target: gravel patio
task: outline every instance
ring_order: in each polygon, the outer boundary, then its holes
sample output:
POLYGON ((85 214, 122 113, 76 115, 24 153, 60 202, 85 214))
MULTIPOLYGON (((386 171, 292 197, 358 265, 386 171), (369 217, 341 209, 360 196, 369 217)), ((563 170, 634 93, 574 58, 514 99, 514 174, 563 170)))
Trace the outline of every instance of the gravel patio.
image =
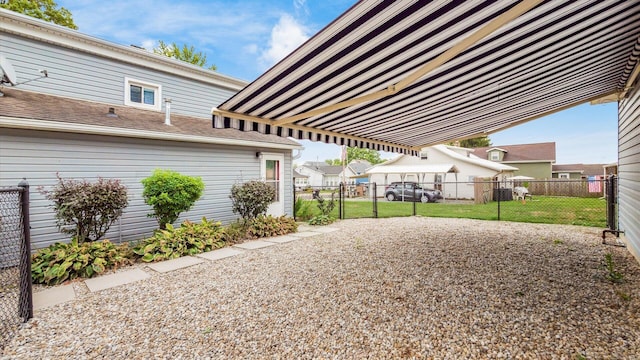
POLYGON ((250 358, 299 359, 335 358, 538 359, 636 359, 640 357, 640 266, 626 249, 601 244, 601 229, 561 225, 530 224, 453 219, 412 217, 402 218, 344 220, 333 224, 339 231, 265 248, 167 273, 155 273, 142 264, 134 265, 152 275, 146 280, 93 293, 87 290, 83 282, 75 282, 76 300, 39 311, 5 349, 4 359, 46 359, 250 358), (609 282, 604 262, 606 252, 612 254, 616 270, 624 275, 624 283, 609 282))

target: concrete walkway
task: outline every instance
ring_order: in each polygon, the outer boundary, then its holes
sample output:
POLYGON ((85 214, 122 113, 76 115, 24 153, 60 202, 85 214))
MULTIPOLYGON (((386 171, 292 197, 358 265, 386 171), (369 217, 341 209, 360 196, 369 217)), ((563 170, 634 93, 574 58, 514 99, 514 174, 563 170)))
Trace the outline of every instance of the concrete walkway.
MULTIPOLYGON (((151 276, 149 270, 161 274, 192 266, 207 261, 216 261, 241 254, 245 252, 259 249, 337 231, 337 228, 327 227, 314 227, 303 225, 298 228, 299 232, 285 235, 246 242, 204 253, 160 262, 148 263, 145 269, 134 269, 84 280, 85 284, 91 293, 147 279, 151 276)), ((33 294, 34 311, 74 300, 76 296, 73 285, 63 285, 50 288, 33 294)))

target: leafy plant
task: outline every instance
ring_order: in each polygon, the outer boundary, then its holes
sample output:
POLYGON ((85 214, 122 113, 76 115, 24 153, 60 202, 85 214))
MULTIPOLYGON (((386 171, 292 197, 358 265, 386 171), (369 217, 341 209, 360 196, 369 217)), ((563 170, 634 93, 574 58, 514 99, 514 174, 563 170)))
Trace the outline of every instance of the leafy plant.
POLYGON ((220 222, 209 221, 203 217, 200 224, 194 223, 187 220, 182 223, 180 227, 174 228, 172 224, 167 224, 166 228, 158 231, 151 237, 144 240, 132 250, 136 255, 140 256, 142 261, 147 262, 153 262, 177 258, 186 255, 192 255, 224 247, 225 243, 223 239, 224 235, 224 230, 220 222))
POLYGON ((299 197, 296 201, 294 205, 294 209, 296 216, 296 218, 300 220, 305 221, 309 220, 313 215, 313 211, 311 207, 311 202, 306 200, 299 197))
POLYGON ((615 269, 615 265, 612 254, 611 253, 607 253, 606 255, 605 253, 605 265, 607 272, 607 279, 612 282, 615 283, 619 283, 623 281, 624 279, 624 275, 615 269))
POLYGON ((330 200, 325 199, 324 197, 319 194, 316 198, 317 200, 317 205, 322 215, 329 216, 334 208, 335 208, 336 203, 335 196, 335 191, 331 192, 331 196, 330 200))
POLYGON ((227 244, 234 244, 239 242, 247 237, 247 232, 248 228, 245 222, 237 221, 230 224, 224 228, 223 240, 227 244))
POLYGON ((204 189, 204 183, 200 177, 192 177, 170 170, 156 169, 151 176, 141 180, 144 187, 143 194, 144 201, 153 208, 154 212, 147 215, 157 219, 160 229, 165 229, 167 224, 173 224, 182 212, 188 211, 201 196, 204 189))
POLYGON ((116 245, 107 240, 96 242, 79 243, 74 239, 69 244, 59 242, 40 250, 32 256, 32 264, 31 269, 33 282, 51 285, 58 284, 66 280, 74 279, 79 277, 88 278, 118 266, 131 263, 132 254, 128 244, 116 245))
POLYGON ((264 182, 255 180, 239 184, 234 184, 231 189, 232 211, 238 214, 246 221, 257 217, 258 215, 265 214, 269 205, 275 200, 275 189, 264 182))
POLYGON ((308 221, 309 226, 310 225, 327 225, 332 223, 336 220, 334 218, 328 215, 318 215, 313 217, 308 221))
POLYGON ((247 235, 252 238, 259 238, 283 235, 297 231, 297 224, 294 219, 286 216, 274 217, 270 215, 266 216, 262 214, 257 217, 252 219, 248 223, 248 228, 247 235))
POLYGON ((79 181, 61 178, 59 174, 56 174, 58 182, 51 191, 45 191, 43 187, 37 188, 46 198, 54 203, 53 207, 55 212, 56 224, 60 232, 70 234, 80 243, 87 241, 96 241, 103 237, 110 227, 122 214, 123 210, 128 204, 127 189, 119 180, 99 178, 97 182, 91 183, 85 180, 79 181))

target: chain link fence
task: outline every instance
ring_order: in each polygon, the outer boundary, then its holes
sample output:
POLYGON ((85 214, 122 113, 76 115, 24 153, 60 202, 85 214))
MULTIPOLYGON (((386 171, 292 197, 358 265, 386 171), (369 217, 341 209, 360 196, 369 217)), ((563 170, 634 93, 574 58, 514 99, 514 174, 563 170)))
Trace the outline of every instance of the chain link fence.
POLYGON ((12 187, 0 188, 0 353, 11 339, 21 324, 33 316, 33 309, 31 287, 30 245, 29 216, 28 210, 29 204, 29 195, 28 184, 24 182, 18 187, 12 187))
POLYGON ((563 179, 540 181, 536 180, 498 181, 473 180, 464 182, 417 183, 413 182, 381 184, 366 184, 363 191, 352 191, 353 186, 340 187, 339 205, 335 216, 343 219, 369 217, 419 216, 465 218, 541 223, 566 224, 600 227, 611 227, 609 214, 613 214, 616 204, 615 197, 608 196, 607 189, 610 180, 597 178, 575 180, 563 179))

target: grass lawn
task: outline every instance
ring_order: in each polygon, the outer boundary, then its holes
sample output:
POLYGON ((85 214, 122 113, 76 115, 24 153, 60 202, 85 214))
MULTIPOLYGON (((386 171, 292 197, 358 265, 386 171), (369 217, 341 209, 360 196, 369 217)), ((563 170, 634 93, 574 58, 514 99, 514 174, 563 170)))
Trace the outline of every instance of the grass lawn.
MULTIPOLYGON (((535 196, 533 200, 527 200, 525 204, 518 201, 506 201, 500 203, 500 220, 537 223, 566 224, 600 227, 606 227, 606 201, 594 198, 556 197, 535 196)), ((416 215, 432 217, 465 218, 488 220, 498 220, 498 202, 492 202, 485 204, 460 204, 443 202, 422 204, 418 202, 416 206, 416 215)), ((378 202, 378 217, 396 217, 413 215, 413 202, 390 202, 380 198, 378 202)), ((345 203, 345 218, 355 218, 372 217, 372 201, 347 201, 345 203)), ((311 200, 314 214, 319 214, 314 200, 311 200)), ((334 217, 338 218, 338 208, 337 204, 332 213, 334 217)))

